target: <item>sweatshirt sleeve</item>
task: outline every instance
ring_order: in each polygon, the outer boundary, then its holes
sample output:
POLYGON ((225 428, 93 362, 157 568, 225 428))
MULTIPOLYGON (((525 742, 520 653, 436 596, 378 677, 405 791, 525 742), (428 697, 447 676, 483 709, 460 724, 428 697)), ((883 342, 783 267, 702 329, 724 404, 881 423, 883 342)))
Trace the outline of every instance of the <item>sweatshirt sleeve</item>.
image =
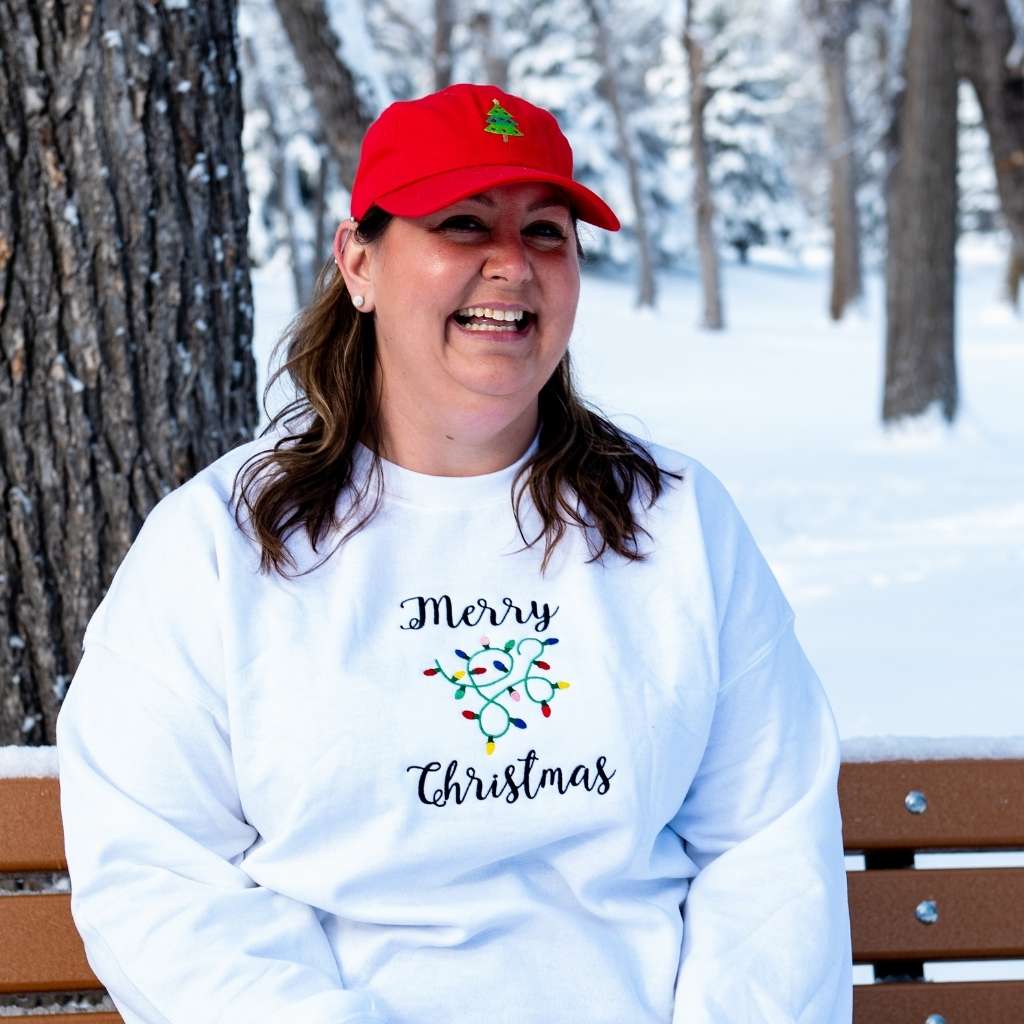
POLYGON ((845 871, 837 790, 840 750, 836 726, 820 682, 797 641, 791 618, 767 651, 739 677, 729 681, 720 691, 707 747, 697 775, 671 826, 683 839, 686 852, 698 868, 683 906, 684 933, 672 1024, 849 1024, 852 1012, 852 969, 845 871))
POLYGON ((697 869, 683 905, 684 929, 672 1024, 850 1024, 852 1013, 852 964, 844 855, 837 785, 840 760, 839 733, 824 689, 795 635, 793 612, 729 495, 712 476, 704 514, 714 519, 715 535, 709 555, 719 612, 720 682, 705 752, 682 805, 670 823, 697 869))
POLYGON ((189 1021, 247 1024, 270 1019, 302 1024, 387 1024, 370 993, 344 989, 338 964, 314 908, 254 883, 241 865, 244 853, 260 837, 246 820, 236 786, 227 717, 215 677, 216 602, 208 588, 216 585, 216 555, 195 539, 186 501, 164 499, 146 522, 87 631, 83 657, 57 719, 57 742, 65 847, 72 886, 71 910, 90 965, 128 1024, 166 1024, 189 1021))

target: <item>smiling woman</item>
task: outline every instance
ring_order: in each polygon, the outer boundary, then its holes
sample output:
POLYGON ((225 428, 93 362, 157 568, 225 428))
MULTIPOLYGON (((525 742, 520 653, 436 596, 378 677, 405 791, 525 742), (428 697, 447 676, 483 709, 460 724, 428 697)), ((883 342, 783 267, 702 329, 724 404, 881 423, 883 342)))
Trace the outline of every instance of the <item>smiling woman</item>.
MULTIPOLYGON (((314 293, 282 339, 298 396, 257 440, 230 451, 156 506, 87 627, 84 656, 57 720, 63 823, 75 918, 92 966, 127 1022, 286 1020, 314 1024, 720 1024, 755 1021, 847 1024, 851 1009, 849 923, 837 792, 839 737, 819 680, 796 639, 792 611, 729 494, 699 460, 623 432, 576 394, 569 348, 580 292, 579 220, 616 231, 616 215, 572 175, 572 150, 550 112, 491 86, 462 84, 387 108, 365 135, 347 217, 314 293)), ((642 355, 642 339, 624 339, 622 371, 642 355)))
POLYGON ((548 184, 503 184, 420 217, 396 217, 376 245, 350 240, 340 262, 349 291, 364 295, 363 315, 375 314, 383 446, 391 461, 418 471, 440 475, 473 475, 502 468, 524 451, 537 428, 537 396, 566 353, 579 297, 579 267, 568 201, 548 184))

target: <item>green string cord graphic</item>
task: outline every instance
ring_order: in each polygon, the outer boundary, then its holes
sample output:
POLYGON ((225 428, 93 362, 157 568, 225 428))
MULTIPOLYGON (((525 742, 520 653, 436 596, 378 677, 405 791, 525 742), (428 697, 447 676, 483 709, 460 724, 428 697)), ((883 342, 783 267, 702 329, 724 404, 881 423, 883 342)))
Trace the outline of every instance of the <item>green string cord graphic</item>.
POLYGON ((523 694, 534 704, 544 706, 551 702, 559 687, 546 676, 536 671, 536 665, 549 644, 535 637, 526 637, 518 642, 508 641, 503 648, 495 648, 487 644, 470 655, 458 649, 456 653, 464 659, 464 668, 460 670, 461 675, 447 672, 439 660, 435 659, 436 672, 453 688, 455 698, 460 700, 471 690, 482 702, 473 714, 478 730, 489 744, 501 738, 514 726, 525 729, 527 724, 524 719, 512 713, 501 701, 506 698, 515 699, 514 693, 523 694), (522 659, 527 659, 523 673, 511 685, 506 681, 515 674, 517 661, 522 664, 522 659), (491 659, 488 665, 479 665, 479 660, 487 657, 491 659), (485 680, 481 678, 493 670, 499 673, 485 680), (542 687, 543 696, 537 696, 538 687, 542 687))

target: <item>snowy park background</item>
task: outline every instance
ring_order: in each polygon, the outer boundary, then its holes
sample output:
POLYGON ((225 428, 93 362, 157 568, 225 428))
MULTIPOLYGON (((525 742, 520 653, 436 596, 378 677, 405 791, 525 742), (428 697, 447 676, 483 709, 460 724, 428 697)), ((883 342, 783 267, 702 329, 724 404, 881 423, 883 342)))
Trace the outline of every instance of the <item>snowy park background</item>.
MULTIPOLYGON (((588 260, 571 349, 582 393, 623 428, 694 456, 719 477, 731 493, 797 614, 797 634, 826 688, 849 759, 891 756, 1024 755, 1024 320, 1005 294, 1010 238, 1002 219, 982 111, 963 80, 958 101, 956 364, 959 407, 951 424, 933 411, 883 426, 887 138, 909 2, 710 0, 699 5, 630 0, 615 5, 614 52, 601 58, 587 4, 512 0, 498 10, 480 0, 447 5, 426 0, 323 0, 328 50, 353 77, 366 121, 391 101, 432 91, 443 62, 455 81, 492 81, 499 70, 508 89, 553 110, 574 146, 576 176, 608 199, 624 223, 618 235, 581 227, 588 260), (861 12, 848 44, 851 138, 866 293, 837 323, 830 320, 829 167, 822 67, 815 37, 829 26, 808 11, 861 12), (701 11, 694 30, 704 42, 714 96, 704 112, 725 316, 724 330, 702 330, 687 62, 681 35, 686 9, 701 11), (603 87, 615 72, 635 151, 627 161, 603 87), (643 235, 658 294, 647 306, 637 305, 643 235), (446 46, 437 47, 431 17, 446 8, 456 14, 446 46), (628 163, 633 161, 639 185, 631 189, 628 163)), ((271 350, 307 296, 314 273, 329 256, 334 227, 349 212, 344 173, 310 89, 323 62, 298 59, 280 16, 287 5, 266 0, 239 0, 237 71, 243 161, 198 151, 174 171, 200 207, 222 183, 243 182, 250 213, 237 240, 251 267, 254 354, 260 395, 271 370, 271 350)), ((153 329, 142 341, 185 377, 210 334, 197 296, 216 283, 198 276, 180 295, 183 311, 174 336, 153 329)), ((56 775, 55 748, 39 744, 41 714, 32 713, 19 726, 26 746, 0 746, 0 775, 56 775)), ((125 25, 103 32, 104 54, 175 63, 125 25)), ((1024 962, 925 966, 928 978, 1024 977, 1024 962)), ((189 80, 190 52, 173 54, 180 65, 172 99, 219 94, 202 60, 189 80)), ((918 855, 917 866, 1024 865, 1024 852, 990 856, 918 855)), ((111 222, 62 197, 56 222, 62 231, 111 222)), ((153 83, 152 108, 166 114, 170 77, 140 77, 153 83)), ((36 683, 51 704, 64 696, 68 675, 36 683)), ((214 232, 198 248, 217 263, 223 259, 222 237, 214 232)), ((170 18, 186 18, 188 2, 159 4, 170 18)), ((85 387, 73 359, 67 379, 74 395, 85 387)), ((291 396, 279 388, 270 398, 271 413, 291 396)), ((8 648, 27 650, 23 637, 11 632, 8 648)), ((871 981, 871 968, 857 967, 855 981, 871 981)))

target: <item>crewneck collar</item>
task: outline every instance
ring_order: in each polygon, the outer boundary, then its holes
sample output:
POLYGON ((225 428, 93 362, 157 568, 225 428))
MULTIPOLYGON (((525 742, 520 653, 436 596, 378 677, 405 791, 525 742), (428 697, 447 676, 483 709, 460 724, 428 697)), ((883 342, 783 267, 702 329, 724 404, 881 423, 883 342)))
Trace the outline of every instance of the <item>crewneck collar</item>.
MULTIPOLYGON (((381 457, 380 461, 383 478, 384 493, 387 498, 416 506, 442 508, 471 508, 503 502, 511 502, 511 486, 519 471, 539 448, 539 428, 531 443, 518 459, 510 465, 491 473, 471 476, 443 476, 426 474, 410 470, 381 457)), ((360 471, 368 471, 372 460, 372 451, 361 442, 356 442, 356 462, 360 471)))

